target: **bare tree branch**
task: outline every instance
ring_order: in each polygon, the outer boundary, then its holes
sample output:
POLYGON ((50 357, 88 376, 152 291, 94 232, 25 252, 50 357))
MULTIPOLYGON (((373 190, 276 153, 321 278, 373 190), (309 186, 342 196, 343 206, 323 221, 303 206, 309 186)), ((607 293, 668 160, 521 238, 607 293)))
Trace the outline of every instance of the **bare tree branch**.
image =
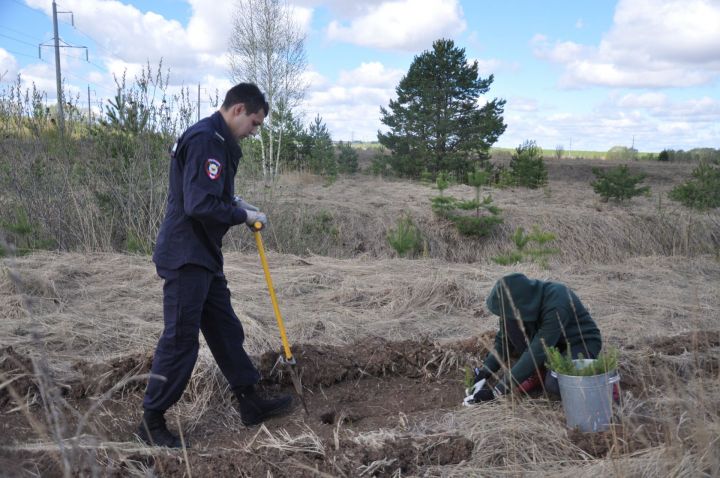
POLYGON ((282 121, 273 122, 273 111, 290 111, 300 103, 304 97, 308 85, 301 78, 307 67, 307 61, 305 49, 305 35, 295 19, 293 10, 286 0, 237 0, 233 23, 233 32, 230 39, 229 52, 231 78, 236 82, 246 81, 257 84, 264 92, 271 108, 271 113, 265 122, 264 128, 269 141, 262 141, 262 168, 266 179, 278 173, 284 125, 282 121))

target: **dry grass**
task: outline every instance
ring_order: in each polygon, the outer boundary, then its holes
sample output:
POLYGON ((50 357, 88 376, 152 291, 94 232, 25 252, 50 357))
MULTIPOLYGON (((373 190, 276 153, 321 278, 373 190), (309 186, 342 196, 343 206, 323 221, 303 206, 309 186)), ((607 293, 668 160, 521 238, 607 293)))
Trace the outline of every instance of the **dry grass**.
MULTIPOLYGON (((630 209, 598 203, 579 182, 551 182, 551 192, 505 190, 492 192, 507 218, 504 228, 481 245, 457 239, 429 216, 430 188, 415 184, 375 180, 343 180, 326 187, 311 176, 295 176, 275 190, 272 204, 293 200, 300 211, 330 211, 339 234, 325 243, 337 253, 363 242, 366 252, 349 258, 288 254, 277 223, 264 234, 275 245, 268 258, 291 343, 346 345, 372 335, 394 340, 429 338, 440 342, 464 338, 495 329, 497 322, 484 308, 484 299, 496 280, 511 271, 570 284, 599 323, 606 343, 620 348, 623 376, 631 378, 633 386, 626 390, 619 425, 594 446, 606 447, 606 454, 596 454, 566 430, 560 403, 540 400, 503 401, 480 407, 428 414, 423 421, 399 419, 397 428, 354 434, 339 425, 334 432, 335 448, 344 440, 379 446, 394 437, 454 433, 469 437, 476 444, 471 460, 458 465, 425 467, 424 476, 718 476, 720 472, 720 403, 719 348, 711 332, 720 329, 720 262, 710 249, 718 244, 719 213, 698 214, 679 209, 657 212, 656 198, 637 198, 630 209), (532 263, 505 268, 487 260, 508 245, 507 235, 516 226, 533 224, 558 233, 562 254, 545 270, 532 263), (412 260, 390 258, 383 232, 407 209, 434 243, 432 258, 412 260), (660 354, 662 347, 677 347, 676 351, 660 354)), ((148 257, 105 253, 42 253, 2 261, 0 265, 0 338, 2 347, 11 346, 33 357, 42 377, 71 381, 77 361, 95 363, 152 352, 162 327, 161 284, 148 257)), ((281 346, 259 261, 246 230, 235 232, 248 245, 248 252, 226 253, 226 271, 236 309, 247 334, 246 348, 253 356, 281 346)), ((29 442, 25 448, 65 449, 57 466, 69 470, 72 459, 95 469, 108 461, 107 449, 122 457, 148 451, 102 440, 103 430, 70 428, 62 416, 74 413, 48 383, 37 399, 46 406, 35 434, 40 442, 29 442)), ((239 427, 239 418, 232 410, 226 385, 204 344, 188 389, 170 418, 172 424, 178 416, 188 432, 211 410, 222 409, 229 428, 239 427)), ((271 449, 319 455, 331 452, 312 431, 294 434, 282 430, 258 434, 253 450, 271 449)), ((114 408, 124 398, 96 396, 94 412, 111 419, 114 408)), ((389 464, 378 461, 357 469, 368 476, 389 464)), ((470 189, 456 186, 450 193, 470 196, 470 189)), ((290 218, 287 227, 303 229, 299 218, 290 218)), ((669 187, 661 176, 657 187, 669 187)), ((143 463, 132 473, 142 475, 143 463)))
MULTIPOLYGON (((650 163, 631 163, 629 167, 646 169, 653 195, 633 199, 626 205, 601 202, 590 186, 591 168, 605 161, 572 162, 553 166, 558 172, 551 174, 550 186, 539 190, 486 188, 502 211, 504 222, 486 239, 476 240, 464 238, 451 226, 436 218, 430 210, 430 198, 438 194, 436 189, 419 183, 363 177, 345 178, 329 185, 321 178, 305 174, 284 175, 273 189, 263 189, 254 184, 245 185, 245 194, 268 212, 271 222, 266 241, 271 249, 300 255, 317 254, 348 258, 360 256, 387 258, 395 255, 386 238, 388 231, 396 226, 398 220, 407 212, 419 227, 425 239, 429 257, 454 262, 484 262, 512 248, 511 235, 518 226, 529 230, 534 225, 554 233, 558 239, 552 244, 562 252, 550 260, 565 263, 604 263, 621 261, 636 255, 693 256, 718 253, 720 249, 720 211, 697 213, 677 205, 667 198, 667 193, 689 165, 650 163), (571 178, 560 177, 566 167, 571 178)), ((229 247, 251 251, 253 246, 240 231, 232 231, 229 247)), ((474 190, 466 186, 453 186, 445 193, 458 198, 474 199, 474 190)))

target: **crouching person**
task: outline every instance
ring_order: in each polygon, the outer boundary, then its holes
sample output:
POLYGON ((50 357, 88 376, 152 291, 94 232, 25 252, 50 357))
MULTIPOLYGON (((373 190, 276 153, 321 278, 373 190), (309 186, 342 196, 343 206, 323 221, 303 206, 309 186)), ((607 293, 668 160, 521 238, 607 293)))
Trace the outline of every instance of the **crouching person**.
POLYGON ((557 380, 545 369, 546 353, 545 347, 555 346, 564 354, 570 353, 576 359, 581 353, 584 358, 596 358, 601 350, 602 343, 600 331, 581 301, 573 291, 562 283, 529 279, 523 274, 515 273, 506 276, 496 282, 486 301, 487 308, 499 318, 499 328, 495 338, 494 349, 489 352, 484 361, 483 366, 475 369, 475 383, 464 404, 478 403, 490 400, 514 391, 527 393, 543 385, 546 392, 558 396, 560 392, 557 380), (511 353, 520 356, 511 369, 507 364, 511 353), (494 387, 489 386, 487 380, 494 375, 500 377, 494 387), (498 373, 502 367, 507 373, 498 373))

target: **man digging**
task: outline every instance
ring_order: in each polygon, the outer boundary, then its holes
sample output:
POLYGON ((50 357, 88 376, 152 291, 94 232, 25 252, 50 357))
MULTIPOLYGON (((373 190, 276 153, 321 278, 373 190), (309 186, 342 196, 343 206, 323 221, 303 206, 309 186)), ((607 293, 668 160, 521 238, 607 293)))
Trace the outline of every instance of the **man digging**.
POLYGON ((258 222, 265 226, 266 216, 255 207, 234 196, 234 180, 242 153, 237 141, 254 134, 269 112, 269 106, 262 92, 254 84, 240 83, 229 90, 219 111, 190 127, 178 140, 171 152, 169 191, 165 218, 159 232, 153 258, 159 276, 165 280, 163 291, 164 328, 154 355, 151 372, 143 403, 144 413, 137 434, 145 444, 180 448, 181 440, 167 429, 164 413, 179 400, 191 376, 199 350, 199 334, 201 330, 215 360, 238 400, 242 422, 247 426, 258 424, 267 418, 288 411, 293 400, 288 394, 271 400, 262 398, 254 391, 260 375, 243 348, 244 335, 243 328, 231 305, 230 294, 223 271, 222 239, 230 227, 243 223, 252 227, 258 222))

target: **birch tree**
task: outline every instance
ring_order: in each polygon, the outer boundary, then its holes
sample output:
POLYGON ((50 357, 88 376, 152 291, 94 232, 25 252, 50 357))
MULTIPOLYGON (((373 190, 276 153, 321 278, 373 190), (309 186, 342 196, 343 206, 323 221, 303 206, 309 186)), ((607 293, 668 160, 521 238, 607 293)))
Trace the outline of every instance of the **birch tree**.
POLYGON ((305 35, 295 18, 293 9, 286 0, 237 0, 229 49, 230 68, 233 81, 255 83, 265 94, 270 107, 270 113, 260 134, 262 167, 265 180, 271 179, 278 174, 284 138, 285 123, 282 119, 290 116, 289 114, 303 99, 307 86, 301 77, 307 66, 305 47, 305 35))

